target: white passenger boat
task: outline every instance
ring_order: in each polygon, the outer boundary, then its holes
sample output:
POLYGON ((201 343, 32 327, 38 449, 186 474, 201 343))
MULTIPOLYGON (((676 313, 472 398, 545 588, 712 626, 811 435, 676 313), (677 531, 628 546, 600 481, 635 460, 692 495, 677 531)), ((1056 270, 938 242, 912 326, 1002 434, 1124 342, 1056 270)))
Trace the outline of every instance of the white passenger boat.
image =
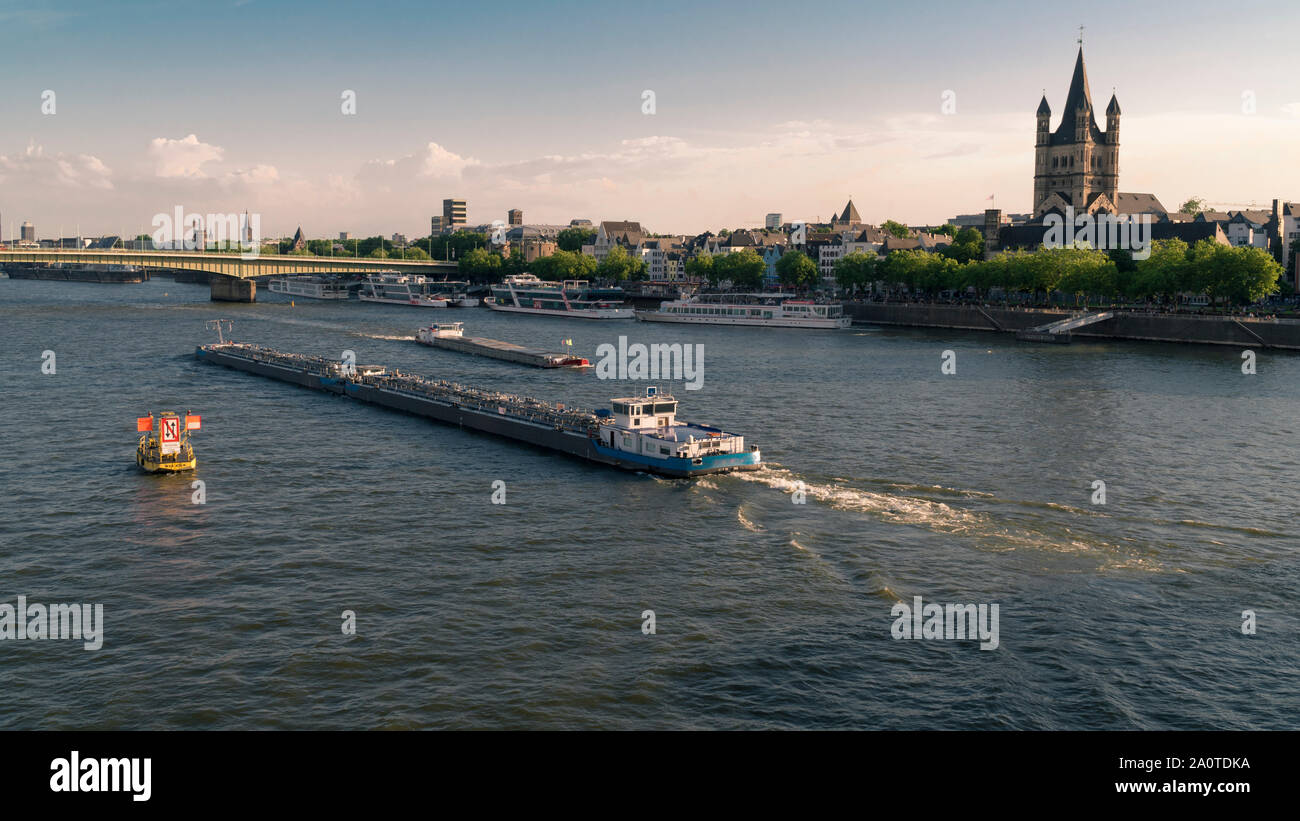
POLYGON ((622 319, 633 318, 633 309, 624 307, 621 302, 602 299, 579 298, 575 295, 585 292, 589 283, 582 280, 567 280, 561 283, 543 281, 531 274, 506 276, 502 283, 492 286, 492 300, 488 305, 494 310, 500 311, 594 319, 622 319))
POLYGON ((848 328, 851 324, 851 317, 844 316, 842 303, 801 299, 779 294, 705 294, 683 299, 662 302, 657 310, 635 312, 636 317, 643 321, 698 324, 765 326, 795 328, 824 329, 848 328))
POLYGON ((346 283, 336 278, 313 276, 287 276, 272 278, 268 284, 271 292, 293 297, 329 300, 345 300, 349 298, 349 292, 346 283))
POLYGON ((445 297, 430 293, 429 284, 425 276, 391 273, 369 274, 363 284, 359 299, 368 302, 409 305, 420 307, 447 308, 450 301, 445 297))

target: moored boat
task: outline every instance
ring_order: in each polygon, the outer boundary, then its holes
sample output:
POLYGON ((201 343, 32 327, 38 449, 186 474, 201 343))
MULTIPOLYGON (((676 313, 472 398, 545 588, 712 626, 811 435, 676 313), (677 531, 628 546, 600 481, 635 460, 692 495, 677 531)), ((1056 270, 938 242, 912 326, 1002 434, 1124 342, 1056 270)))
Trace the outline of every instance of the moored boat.
POLYGON ((592 319, 624 319, 633 317, 634 312, 617 301, 583 298, 589 284, 584 280, 567 280, 561 283, 543 281, 531 274, 509 275, 500 284, 492 286, 492 300, 488 303, 490 308, 498 311, 592 319))
POLYGON ((449 304, 449 299, 430 292, 428 279, 424 276, 393 273, 373 273, 364 280, 359 300, 369 302, 409 305, 419 307, 447 308, 449 304))
POLYGON ((267 284, 271 292, 293 297, 326 300, 346 300, 350 296, 347 283, 337 278, 308 275, 304 276, 288 276, 272 278, 267 284))
POLYGON ((831 329, 851 327, 852 318, 844 315, 842 303, 797 298, 782 294, 704 294, 687 298, 662 302, 657 310, 635 312, 637 319, 644 321, 699 324, 766 326, 790 328, 831 329))

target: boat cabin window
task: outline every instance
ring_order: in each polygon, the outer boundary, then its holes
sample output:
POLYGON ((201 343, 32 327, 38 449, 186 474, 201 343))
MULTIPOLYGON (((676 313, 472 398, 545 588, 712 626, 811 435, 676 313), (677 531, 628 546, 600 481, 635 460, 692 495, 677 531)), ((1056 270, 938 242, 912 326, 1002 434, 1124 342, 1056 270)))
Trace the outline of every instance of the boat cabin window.
POLYGON ((670 414, 675 413, 676 406, 674 402, 670 402, 666 403, 655 403, 653 413, 658 414, 670 414))

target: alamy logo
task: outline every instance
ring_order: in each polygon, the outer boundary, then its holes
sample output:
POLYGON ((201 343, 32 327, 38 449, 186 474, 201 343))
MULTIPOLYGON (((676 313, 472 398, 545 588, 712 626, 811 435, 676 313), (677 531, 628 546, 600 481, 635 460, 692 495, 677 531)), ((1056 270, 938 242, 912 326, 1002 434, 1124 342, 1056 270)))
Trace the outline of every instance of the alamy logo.
POLYGON ((619 336, 617 348, 611 343, 603 343, 596 349, 597 362, 594 370, 599 379, 664 380, 686 380, 686 390, 697 390, 702 387, 703 371, 703 344, 657 343, 647 345, 639 343, 629 345, 626 336, 619 336))
POLYGON ((241 257, 247 259, 257 258, 261 247, 260 214, 210 214, 186 213, 182 206, 176 205, 172 214, 160 213, 154 215, 152 225, 155 230, 151 236, 155 248, 166 248, 176 250, 204 251, 211 244, 219 249, 225 247, 237 247, 241 252, 241 257))
POLYGON ((53 773, 50 779, 50 789, 54 792, 129 792, 133 794, 133 801, 148 801, 151 796, 151 759, 125 758, 80 758, 79 751, 73 750, 68 758, 56 758, 51 761, 50 768, 53 773))
POLYGON ((84 650, 98 650, 103 646, 103 604, 46 604, 35 603, 28 605, 26 596, 18 595, 17 606, 7 603, 0 603, 0 640, 22 640, 67 639, 82 640, 84 650))
POLYGON ((980 650, 993 650, 999 647, 999 604, 924 604, 921 596, 915 596, 911 607, 903 602, 896 603, 891 610, 891 616, 896 617, 890 632, 894 639, 969 640, 980 640, 980 650))
POLYGON ((1144 260, 1150 257, 1152 229, 1152 219, 1150 214, 1130 215, 1092 214, 1088 213, 1076 214, 1072 206, 1067 206, 1064 216, 1054 211, 1046 215, 1043 220, 1046 229, 1042 245, 1049 249, 1080 247, 1108 250, 1129 250, 1134 260, 1144 260))

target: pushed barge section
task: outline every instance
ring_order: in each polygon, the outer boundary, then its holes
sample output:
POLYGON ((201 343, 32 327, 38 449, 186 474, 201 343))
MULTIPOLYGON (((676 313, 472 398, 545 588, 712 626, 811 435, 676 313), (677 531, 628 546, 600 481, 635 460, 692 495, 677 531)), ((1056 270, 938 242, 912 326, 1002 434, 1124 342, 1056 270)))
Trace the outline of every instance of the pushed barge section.
POLYGON ((743 437, 714 427, 677 421, 675 398, 655 393, 611 400, 612 408, 592 412, 519 396, 430 379, 376 366, 344 366, 341 362, 313 356, 288 353, 249 344, 225 343, 198 347, 195 355, 201 360, 464 427, 503 436, 611 466, 675 477, 687 477, 760 468, 761 456, 757 446, 746 447, 743 437))

